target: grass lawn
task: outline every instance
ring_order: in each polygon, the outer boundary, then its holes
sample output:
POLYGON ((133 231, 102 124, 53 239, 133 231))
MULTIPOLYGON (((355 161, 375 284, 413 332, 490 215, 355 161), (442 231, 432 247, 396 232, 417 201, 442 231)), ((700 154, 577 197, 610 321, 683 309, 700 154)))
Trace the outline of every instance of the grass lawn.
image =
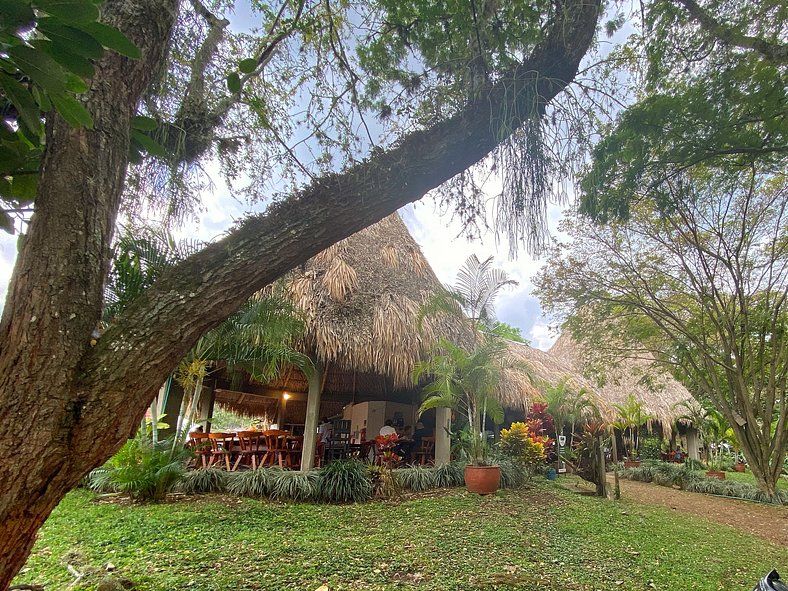
MULTIPOLYGON (((42 583, 47 590, 64 589, 74 580, 65 562, 83 572, 112 562, 119 575, 135 581, 139 590, 315 590, 325 582, 332 591, 356 589, 381 590, 408 588, 428 590, 507 589, 589 590, 604 589, 749 590, 770 568, 788 567, 788 550, 708 521, 665 509, 586 497, 540 480, 529 490, 501 492, 491 497, 472 496, 459 490, 397 502, 344 506, 284 504, 215 496, 156 505, 132 506, 93 501, 93 495, 83 490, 68 495, 43 527, 30 560, 16 583, 42 583)), ((99 577, 91 576, 80 589, 94 589, 99 577)))

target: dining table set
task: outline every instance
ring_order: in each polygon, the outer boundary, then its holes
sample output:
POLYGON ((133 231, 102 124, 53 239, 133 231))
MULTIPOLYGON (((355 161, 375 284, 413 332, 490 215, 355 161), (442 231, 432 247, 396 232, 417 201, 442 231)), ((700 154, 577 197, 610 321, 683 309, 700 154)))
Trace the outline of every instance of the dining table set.
POLYGON ((234 471, 241 469, 254 469, 277 466, 283 469, 299 469, 303 447, 303 435, 294 435, 289 431, 272 429, 274 430, 257 431, 217 432, 207 433, 196 431, 189 433, 187 444, 199 457, 197 468, 216 468, 234 471))

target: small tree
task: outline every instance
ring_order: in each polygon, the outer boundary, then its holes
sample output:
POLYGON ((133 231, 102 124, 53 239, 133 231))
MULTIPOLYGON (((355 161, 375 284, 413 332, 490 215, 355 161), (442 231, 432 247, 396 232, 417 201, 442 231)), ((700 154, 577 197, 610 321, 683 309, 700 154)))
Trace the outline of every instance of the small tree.
POLYGON ((613 404, 618 414, 618 419, 616 422, 616 426, 621 429, 625 440, 625 444, 628 448, 628 453, 630 458, 636 457, 638 448, 639 438, 639 429, 650 421, 653 417, 645 412, 642 403, 635 398, 631 393, 623 404, 613 404))
POLYGON ((482 418, 486 413, 496 424, 503 421, 503 408, 493 395, 505 369, 504 359, 505 345, 499 338, 487 337, 481 345, 476 347, 471 353, 445 339, 439 341, 435 353, 429 360, 417 364, 413 373, 413 381, 417 382, 423 378, 432 379, 423 389, 425 398, 419 409, 420 413, 433 408, 450 408, 468 417, 471 436, 471 462, 475 465, 486 465, 488 448, 482 418))

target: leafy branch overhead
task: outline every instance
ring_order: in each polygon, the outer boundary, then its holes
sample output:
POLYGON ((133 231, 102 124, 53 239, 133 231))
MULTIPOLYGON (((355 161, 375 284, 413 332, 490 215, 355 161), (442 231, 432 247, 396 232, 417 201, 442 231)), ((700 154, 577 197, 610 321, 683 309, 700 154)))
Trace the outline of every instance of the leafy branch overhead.
POLYGON ((89 83, 96 73, 95 63, 108 48, 132 59, 139 58, 139 50, 129 39, 115 28, 99 22, 99 5, 91 0, 70 0, 66 2, 55 0, 4 0, 0 5, 3 17, 0 21, 0 112, 3 116, 0 125, 0 228, 13 233, 13 214, 20 214, 31 207, 35 197, 44 137, 44 116, 54 110, 75 128, 92 128, 94 123, 91 114, 77 97, 88 90, 89 83))

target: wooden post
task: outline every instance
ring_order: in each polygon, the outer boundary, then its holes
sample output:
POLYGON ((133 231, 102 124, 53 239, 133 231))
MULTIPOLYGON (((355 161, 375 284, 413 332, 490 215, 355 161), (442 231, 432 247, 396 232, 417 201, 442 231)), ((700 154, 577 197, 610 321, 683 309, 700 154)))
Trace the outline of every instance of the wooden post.
POLYGON ((435 464, 437 465, 449 463, 451 458, 451 439, 448 431, 451 426, 451 409, 447 408, 436 408, 435 445, 435 464))
POLYGON ((308 392, 306 413, 304 438, 301 461, 301 472, 307 472, 313 468, 317 441, 317 433, 324 368, 322 364, 315 358, 312 358, 314 369, 312 373, 308 378, 308 392))
POLYGON ((615 429, 612 429, 612 434, 611 441, 612 439, 611 449, 613 465, 614 477, 614 498, 619 501, 620 497, 620 490, 618 468, 617 438, 615 429))
POLYGON ((597 452, 598 474, 598 483, 596 492, 599 497, 607 497, 606 488, 606 473, 603 440, 602 435, 597 435, 597 452))

